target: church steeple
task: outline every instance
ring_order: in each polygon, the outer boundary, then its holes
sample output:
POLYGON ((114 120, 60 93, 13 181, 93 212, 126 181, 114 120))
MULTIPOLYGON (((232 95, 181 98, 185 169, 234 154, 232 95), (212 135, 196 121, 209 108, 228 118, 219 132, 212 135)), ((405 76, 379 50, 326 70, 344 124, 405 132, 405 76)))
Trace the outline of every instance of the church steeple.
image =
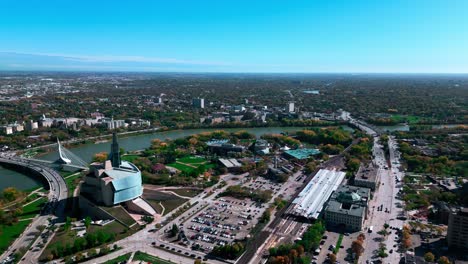
POLYGON ((109 155, 109 160, 110 160, 113 167, 120 167, 121 163, 120 154, 120 149, 117 141, 117 137, 116 132, 113 132, 113 138, 111 146, 111 151, 109 155))

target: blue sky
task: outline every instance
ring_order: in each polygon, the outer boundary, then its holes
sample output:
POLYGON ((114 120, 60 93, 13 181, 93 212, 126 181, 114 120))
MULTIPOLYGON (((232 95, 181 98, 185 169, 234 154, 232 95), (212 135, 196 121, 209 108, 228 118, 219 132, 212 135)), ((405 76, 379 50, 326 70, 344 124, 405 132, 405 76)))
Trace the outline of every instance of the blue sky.
POLYGON ((51 1, 2 0, 0 11, 0 69, 15 70, 189 71, 228 72, 383 72, 406 73, 468 73, 468 1, 458 0, 385 0, 361 1, 357 0, 301 1, 242 1, 204 0, 190 1, 139 1, 71 0, 51 1))

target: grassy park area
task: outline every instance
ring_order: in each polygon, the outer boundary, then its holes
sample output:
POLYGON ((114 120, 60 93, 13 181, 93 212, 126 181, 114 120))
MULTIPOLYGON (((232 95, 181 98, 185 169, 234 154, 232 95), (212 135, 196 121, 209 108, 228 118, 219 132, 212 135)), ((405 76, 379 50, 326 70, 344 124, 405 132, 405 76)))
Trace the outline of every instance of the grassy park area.
POLYGON ((130 257, 132 253, 128 253, 123 255, 122 255, 115 258, 111 260, 109 260, 103 263, 106 264, 118 264, 124 262, 126 262, 130 257))
POLYGON ((202 191, 190 189, 173 189, 171 191, 179 195, 187 197, 194 197, 200 193, 202 191))
POLYGON ((166 165, 170 167, 176 168, 176 169, 186 173, 191 173, 195 170, 197 170, 201 172, 205 171, 206 169, 213 168, 214 164, 211 163, 205 159, 201 157, 187 156, 189 157, 185 157, 177 159, 176 162, 166 165))
POLYGON ((129 226, 133 225, 135 222, 135 221, 122 207, 118 206, 112 207, 107 207, 103 206, 100 208, 106 211, 117 219, 118 219, 124 223, 129 226))
POLYGON ((404 123, 406 122, 410 124, 414 124, 419 122, 420 120, 421 119, 417 116, 409 115, 392 115, 391 118, 395 121, 400 123, 404 123))
POLYGON ((189 200, 185 199, 184 199, 172 194, 158 191, 145 190, 143 197, 159 212, 157 213, 161 213, 160 210, 162 211, 161 205, 166 209, 164 211, 164 215, 168 213, 181 205, 187 201, 189 200), (159 204, 160 202, 162 204, 160 205, 159 204))
POLYGON ((173 262, 167 261, 159 258, 155 256, 150 255, 139 251, 138 250, 135 254, 133 259, 151 263, 156 264, 173 264, 173 262))
POLYGON ((133 163, 135 159, 139 158, 141 156, 134 154, 131 154, 127 155, 123 155, 121 158, 122 160, 127 161, 133 163))
POLYGON ((78 185, 81 178, 81 174, 79 172, 78 174, 66 177, 65 180, 66 183, 69 191, 69 196, 73 196, 73 194, 75 190, 78 185))
POLYGON ((23 206, 23 212, 21 216, 20 215, 20 219, 26 219, 35 217, 38 213, 39 214, 43 206, 47 203, 47 199, 45 197, 41 197, 35 201, 30 203, 25 206, 23 206))
POLYGON ((8 247, 15 239, 21 235, 21 234, 32 221, 30 220, 27 220, 23 221, 19 221, 19 222, 15 224, 10 226, 6 225, 0 225, 0 228, 2 232, 1 234, 0 245, 0 253, 1 253, 8 248, 8 247))

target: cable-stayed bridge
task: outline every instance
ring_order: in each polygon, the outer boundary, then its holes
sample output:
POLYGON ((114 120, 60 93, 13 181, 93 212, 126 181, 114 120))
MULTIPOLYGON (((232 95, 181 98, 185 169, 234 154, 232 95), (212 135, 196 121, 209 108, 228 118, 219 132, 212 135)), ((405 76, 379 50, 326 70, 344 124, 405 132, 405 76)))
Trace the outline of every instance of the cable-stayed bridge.
POLYGON ((46 160, 30 158, 26 159, 33 162, 37 162, 51 164, 59 164, 70 169, 79 169, 83 170, 88 169, 88 163, 83 160, 79 157, 63 146, 57 138, 57 142, 56 144, 58 156, 55 160, 46 160))

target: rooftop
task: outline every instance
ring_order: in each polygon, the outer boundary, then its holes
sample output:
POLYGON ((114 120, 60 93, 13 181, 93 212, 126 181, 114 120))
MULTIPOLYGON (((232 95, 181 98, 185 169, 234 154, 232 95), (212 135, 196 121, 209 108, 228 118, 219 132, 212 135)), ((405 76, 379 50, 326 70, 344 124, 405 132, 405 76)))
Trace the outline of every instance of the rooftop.
POLYGON ((367 188, 345 185, 339 187, 331 197, 327 205, 326 212, 332 212, 339 213, 348 215, 359 216, 359 217, 363 216, 367 207, 367 203, 369 199, 370 193, 370 189, 367 188))
POLYGON ((328 170, 320 169, 314 177, 301 192, 296 198, 293 202, 292 212, 291 213, 309 218, 313 218, 317 219, 325 204, 331 195, 338 187, 344 179, 346 173, 340 171, 328 170))
POLYGON ((374 182, 376 181, 377 171, 377 167, 372 163, 370 163, 366 165, 361 164, 357 173, 356 172, 355 180, 361 180, 374 182))
POLYGON ((313 149, 303 148, 302 149, 288 150, 285 151, 286 154, 293 157, 293 158, 300 159, 305 159, 309 157, 310 156, 319 154, 321 152, 317 149, 313 149))
POLYGON ((227 139, 218 139, 220 140, 213 139, 215 140, 211 140, 205 143, 208 145, 220 145, 228 143, 230 141, 227 139))

